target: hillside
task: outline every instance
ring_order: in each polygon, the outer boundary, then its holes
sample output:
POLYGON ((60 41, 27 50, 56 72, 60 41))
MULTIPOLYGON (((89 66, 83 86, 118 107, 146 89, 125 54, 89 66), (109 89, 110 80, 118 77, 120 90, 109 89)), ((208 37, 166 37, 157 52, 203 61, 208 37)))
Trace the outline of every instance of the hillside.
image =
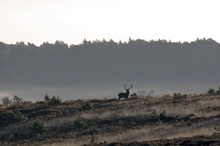
POLYGON ((179 145, 191 144, 208 145, 216 145, 220 144, 220 96, 196 95, 176 96, 165 95, 161 97, 150 97, 152 96, 130 98, 126 100, 111 99, 83 100, 64 101, 60 104, 51 104, 45 101, 38 101, 35 103, 28 102, 16 103, 8 105, 1 105, 0 110, 0 133, 1 145, 69 145, 92 145, 96 144, 101 146, 110 145, 120 146, 121 145, 139 145, 143 144, 156 145, 174 144, 179 145))

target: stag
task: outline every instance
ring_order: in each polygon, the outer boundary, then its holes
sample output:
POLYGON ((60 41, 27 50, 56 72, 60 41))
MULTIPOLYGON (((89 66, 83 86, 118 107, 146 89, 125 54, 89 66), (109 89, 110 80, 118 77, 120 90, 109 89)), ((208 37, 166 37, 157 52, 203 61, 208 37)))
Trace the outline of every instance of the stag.
POLYGON ((132 83, 130 88, 127 88, 126 84, 124 87, 126 91, 127 92, 121 93, 118 94, 119 100, 122 98, 128 99, 126 98, 128 98, 130 93, 129 94, 129 90, 133 87, 132 83))

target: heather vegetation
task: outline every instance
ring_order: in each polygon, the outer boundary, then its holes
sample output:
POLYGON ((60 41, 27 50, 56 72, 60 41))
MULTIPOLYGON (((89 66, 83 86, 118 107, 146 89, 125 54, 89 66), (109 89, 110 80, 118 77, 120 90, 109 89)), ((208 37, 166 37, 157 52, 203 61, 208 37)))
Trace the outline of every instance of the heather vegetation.
POLYGON ((18 97, 16 94, 13 98, 13 100, 8 97, 6 97, 2 98, 2 101, 3 105, 17 104, 16 103, 18 104, 23 102, 23 101, 22 97, 18 97))
MULTIPOLYGON (((167 139, 179 138, 179 141, 173 140, 173 144, 178 144, 183 143, 187 140, 179 137, 186 137, 189 143, 196 143, 200 140, 200 144, 220 143, 219 130, 220 124, 219 113, 219 109, 220 96, 210 94, 192 95, 188 94, 174 93, 173 95, 155 96, 131 96, 127 99, 117 100, 119 99, 86 99, 80 100, 62 101, 60 97, 46 95, 42 101, 31 102, 23 101, 21 97, 15 98, 8 104, 3 103, 0 107, 0 145, 48 145, 52 144, 57 145, 104 145, 109 145, 115 143, 125 144, 130 145, 134 144, 133 141, 139 141, 139 143, 152 144, 156 145, 160 142, 166 145, 166 141, 161 139, 167 139), (198 136, 202 136, 206 141, 201 140, 198 136), (15 102, 19 99, 23 102, 15 102)), ((3 99, 7 103, 11 99, 7 97, 3 99)))
POLYGON ((62 100, 59 96, 55 97, 57 96, 52 96, 52 98, 50 98, 46 93, 45 97, 45 101, 48 105, 53 106, 57 106, 61 104, 62 102, 62 100))
POLYGON ((188 96, 186 94, 182 95, 181 93, 174 93, 173 98, 175 99, 179 99, 186 98, 188 96))
POLYGON ((220 95, 220 87, 219 85, 218 90, 213 89, 215 88, 210 88, 207 92, 208 95, 220 95))

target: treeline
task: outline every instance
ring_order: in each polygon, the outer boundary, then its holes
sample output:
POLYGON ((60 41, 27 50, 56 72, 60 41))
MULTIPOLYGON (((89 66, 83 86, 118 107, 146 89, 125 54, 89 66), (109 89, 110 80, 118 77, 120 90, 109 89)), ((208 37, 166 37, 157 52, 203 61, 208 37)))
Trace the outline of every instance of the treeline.
POLYGON ((39 84, 59 85, 95 83, 110 82, 128 82, 139 81, 143 82, 154 81, 197 81, 206 82, 212 79, 220 80, 220 44, 211 39, 198 39, 192 42, 172 42, 164 40, 156 40, 148 41, 137 39, 139 40, 131 40, 130 38, 128 42, 115 42, 112 40, 107 41, 105 40, 100 41, 98 40, 92 42, 85 40, 80 44, 70 46, 62 41, 57 41, 54 43, 50 43, 46 42, 39 46, 29 43, 20 42, 15 44, 6 44, 0 41, 0 83, 16 83, 39 84))

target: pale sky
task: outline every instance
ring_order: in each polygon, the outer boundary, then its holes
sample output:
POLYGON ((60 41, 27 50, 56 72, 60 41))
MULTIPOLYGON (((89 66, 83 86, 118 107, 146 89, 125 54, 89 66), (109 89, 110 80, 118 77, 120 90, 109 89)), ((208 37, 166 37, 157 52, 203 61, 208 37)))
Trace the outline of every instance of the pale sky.
POLYGON ((29 42, 39 45, 46 41, 52 43, 53 43, 57 40, 61 40, 69 44, 76 44, 80 43, 85 39, 93 41, 97 39, 102 40, 103 38, 106 40, 112 39, 115 41, 128 41, 129 37, 133 39, 155 40, 164 39, 174 41, 193 41, 199 38, 212 38, 220 43, 220 0, 0 0, 0 41, 7 43, 15 43, 20 41, 29 42))

